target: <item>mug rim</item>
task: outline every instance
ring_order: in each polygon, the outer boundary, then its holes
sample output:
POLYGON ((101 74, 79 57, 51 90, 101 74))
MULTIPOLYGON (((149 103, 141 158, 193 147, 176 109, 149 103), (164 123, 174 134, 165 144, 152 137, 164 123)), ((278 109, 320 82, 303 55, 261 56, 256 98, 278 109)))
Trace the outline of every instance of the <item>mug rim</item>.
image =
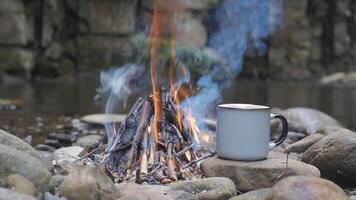
POLYGON ((270 109, 270 107, 269 106, 261 105, 252 104, 238 103, 228 103, 226 104, 222 104, 218 105, 218 108, 234 109, 241 110, 263 110, 270 109))

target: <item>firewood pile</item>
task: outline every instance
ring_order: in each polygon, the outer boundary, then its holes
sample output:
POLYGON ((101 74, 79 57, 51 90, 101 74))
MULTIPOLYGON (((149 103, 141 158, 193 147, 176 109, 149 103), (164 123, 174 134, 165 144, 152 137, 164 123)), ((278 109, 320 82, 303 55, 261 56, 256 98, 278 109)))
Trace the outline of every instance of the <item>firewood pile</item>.
POLYGON ((183 115, 177 106, 176 101, 171 93, 162 88, 160 91, 160 99, 158 99, 160 107, 160 115, 155 124, 154 100, 152 95, 146 98, 140 98, 136 101, 124 122, 116 125, 116 130, 113 138, 107 146, 101 163, 113 178, 118 182, 129 182, 134 181, 138 183, 146 182, 156 184, 166 184, 173 181, 200 178, 201 176, 199 165, 202 160, 212 156, 213 152, 200 146, 197 140, 197 127, 193 127, 192 123, 187 122, 187 117, 183 115), (159 127, 156 130, 155 125, 159 127))

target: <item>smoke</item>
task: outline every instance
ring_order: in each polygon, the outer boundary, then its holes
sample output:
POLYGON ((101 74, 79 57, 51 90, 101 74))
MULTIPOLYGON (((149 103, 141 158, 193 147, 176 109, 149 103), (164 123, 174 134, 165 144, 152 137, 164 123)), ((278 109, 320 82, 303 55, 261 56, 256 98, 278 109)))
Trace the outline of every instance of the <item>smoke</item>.
MULTIPOLYGON (((126 99, 132 94, 132 90, 131 83, 135 83, 138 78, 142 76, 143 68, 138 66, 134 64, 127 64, 122 67, 115 69, 111 69, 101 72, 100 79, 101 83, 101 87, 97 89, 97 94, 94 99, 106 98, 105 111, 106 114, 110 114, 114 113, 119 105, 125 105, 126 99)), ((112 137, 112 133, 114 133, 114 129, 113 124, 106 123, 105 125, 108 141, 110 145, 112 137)))
POLYGON ((228 61, 228 69, 224 69, 220 66, 215 66, 212 74, 201 77, 196 83, 201 89, 199 93, 189 99, 189 101, 192 106, 192 110, 200 126, 202 126, 204 118, 215 109, 216 104, 221 101, 221 92, 223 88, 229 86, 235 76, 241 72, 243 65, 244 56, 247 50, 251 48, 255 49, 258 55, 264 55, 267 51, 267 47, 264 41, 270 33, 280 26, 282 21, 282 12, 283 0, 223 0, 210 14, 207 21, 210 32, 209 37, 208 45, 214 49, 228 61))
MULTIPOLYGON (((200 128, 204 130, 204 119, 215 110, 215 106, 221 101, 221 91, 225 88, 230 85, 235 76, 239 74, 243 66, 244 56, 247 50, 254 49, 258 55, 264 55, 267 51, 267 47, 265 41, 269 34, 281 25, 282 20, 283 0, 222 0, 219 5, 210 12, 206 20, 208 24, 209 34, 208 46, 216 50, 217 53, 227 60, 228 65, 223 67, 218 65, 214 66, 213 70, 199 78, 196 83, 198 87, 198 92, 182 103, 183 112, 188 113, 190 108, 200 128)), ((133 88, 138 88, 142 90, 142 84, 147 86, 148 80, 145 85, 141 83, 147 80, 142 79, 144 72, 144 68, 133 64, 128 64, 120 68, 101 72, 101 87, 99 88, 97 97, 107 97, 107 102, 105 108, 105 113, 114 113, 117 108, 120 104, 124 103, 126 98, 131 95, 133 88)), ((106 125, 109 143, 112 138, 113 128, 111 124, 106 125)), ((189 82, 190 78, 190 74, 188 71, 183 78, 177 84, 189 82)))

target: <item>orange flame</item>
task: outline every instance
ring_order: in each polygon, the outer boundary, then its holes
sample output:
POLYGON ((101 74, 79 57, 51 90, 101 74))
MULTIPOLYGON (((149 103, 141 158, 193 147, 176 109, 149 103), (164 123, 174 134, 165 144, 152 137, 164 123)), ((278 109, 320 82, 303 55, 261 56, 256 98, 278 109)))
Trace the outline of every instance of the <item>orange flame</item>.
POLYGON ((158 139, 158 121, 160 117, 160 104, 159 87, 157 82, 158 77, 157 74, 159 71, 159 66, 158 53, 160 45, 159 42, 159 38, 161 37, 162 29, 162 21, 164 18, 164 13, 161 9, 157 8, 162 4, 162 0, 153 0, 154 6, 152 24, 151 31, 149 36, 150 52, 150 73, 152 85, 152 89, 154 106, 154 131, 155 141, 159 140, 158 139))
MULTIPOLYGON (((177 113, 176 117, 179 130, 183 130, 183 118, 181 106, 180 107, 181 98, 187 100, 190 94, 190 91, 180 86, 173 85, 179 75, 175 74, 176 60, 176 44, 175 35, 177 31, 175 21, 176 17, 184 18, 184 13, 186 6, 181 0, 153 0, 153 16, 150 35, 149 33, 150 57, 150 73, 152 84, 152 88, 154 107, 153 131, 156 143, 158 140, 158 134, 159 128, 158 124, 161 113, 161 107, 159 85, 158 80, 160 76, 160 67, 159 53, 162 44, 160 41, 168 29, 169 43, 169 60, 167 72, 167 81, 170 87, 171 92, 172 92, 177 109, 177 113)), ((196 123, 196 119, 193 116, 189 107, 189 114, 186 118, 189 128, 189 132, 197 143, 199 143, 198 135, 200 131, 196 123)), ((186 69, 184 65, 181 65, 181 74, 186 75, 186 69)))
POLYGON ((208 144, 210 142, 210 138, 208 134, 205 133, 201 135, 201 139, 204 143, 208 144))

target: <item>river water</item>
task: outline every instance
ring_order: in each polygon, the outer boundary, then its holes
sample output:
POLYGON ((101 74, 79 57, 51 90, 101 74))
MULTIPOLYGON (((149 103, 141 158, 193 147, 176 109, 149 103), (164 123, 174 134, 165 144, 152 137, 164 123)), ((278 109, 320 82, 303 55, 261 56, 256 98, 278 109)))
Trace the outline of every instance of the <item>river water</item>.
MULTIPOLYGON (((9 99, 18 99, 23 101, 24 105, 22 109, 12 111, 8 110, 0 110, 0 128, 12 130, 22 137, 26 136, 26 126, 30 126, 39 118, 56 118, 64 116, 75 116, 79 117, 83 115, 101 112, 103 109, 99 102, 92 100, 96 93, 96 89, 99 85, 99 80, 95 78, 86 78, 79 81, 70 81, 66 80, 51 82, 42 81, 30 84, 31 83, 0 84, 0 98, 9 99)), ((317 109, 325 112, 334 117, 345 126, 351 129, 356 129, 356 87, 341 85, 320 85, 319 83, 311 81, 296 82, 274 81, 238 80, 223 92, 223 103, 249 103, 267 105, 280 108, 301 107, 308 107, 317 109)), ((130 103, 137 97, 133 97, 128 103, 127 108, 130 108, 130 103)), ((41 138, 45 137, 42 133, 41 138)), ((121 111, 126 113, 127 110, 121 111)))

